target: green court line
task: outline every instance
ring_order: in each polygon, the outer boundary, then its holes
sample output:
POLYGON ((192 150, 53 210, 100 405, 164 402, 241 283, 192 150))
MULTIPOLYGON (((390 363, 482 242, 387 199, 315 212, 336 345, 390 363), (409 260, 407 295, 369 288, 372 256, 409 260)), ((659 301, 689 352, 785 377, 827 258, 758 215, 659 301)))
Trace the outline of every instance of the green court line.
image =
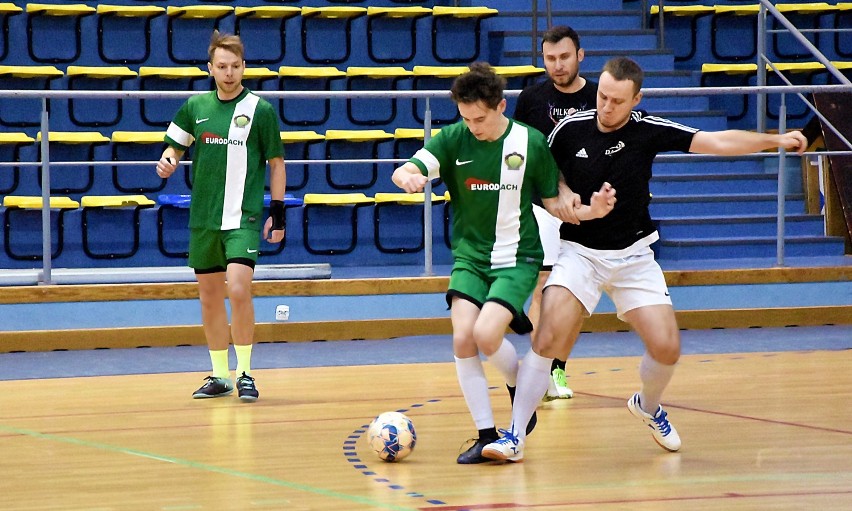
POLYGON ((125 454, 170 463, 187 467, 273 485, 283 487, 345 501, 398 511, 418 511, 417 508, 399 506, 375 501, 365 497, 350 495, 334 491, 260 475, 220 467, 199 462, 135 450, 103 443, 56 435, 18 428, 0 424, 0 431, 8 432, 40 439, 49 440, 116 453, 125 454))

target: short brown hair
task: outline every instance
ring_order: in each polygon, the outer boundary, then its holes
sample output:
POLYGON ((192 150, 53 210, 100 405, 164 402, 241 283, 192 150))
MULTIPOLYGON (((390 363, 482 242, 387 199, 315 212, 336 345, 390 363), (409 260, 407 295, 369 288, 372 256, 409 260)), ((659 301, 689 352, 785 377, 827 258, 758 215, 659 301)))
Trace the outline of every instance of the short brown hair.
POLYGON ((217 30, 214 30, 212 34, 208 51, 208 58, 210 63, 212 63, 214 55, 216 49, 221 48, 235 54, 242 60, 244 60, 244 46, 239 36, 226 33, 221 33, 217 30))
POLYGON ((579 35, 572 27, 559 25, 558 26, 554 26, 545 32, 542 37, 542 48, 545 43, 555 44, 566 38, 570 38, 574 44, 575 49, 578 53, 581 48, 579 35))
POLYGON ((633 81, 634 85, 634 94, 636 94, 641 90, 644 74, 638 63, 626 57, 615 57, 606 62, 602 71, 607 72, 618 81, 629 80, 633 81))
POLYGON ((451 89, 451 98, 456 103, 475 103, 480 100, 492 109, 496 109, 502 100, 506 82, 504 78, 496 74, 492 67, 487 62, 476 62, 470 65, 470 70, 455 79, 451 89))

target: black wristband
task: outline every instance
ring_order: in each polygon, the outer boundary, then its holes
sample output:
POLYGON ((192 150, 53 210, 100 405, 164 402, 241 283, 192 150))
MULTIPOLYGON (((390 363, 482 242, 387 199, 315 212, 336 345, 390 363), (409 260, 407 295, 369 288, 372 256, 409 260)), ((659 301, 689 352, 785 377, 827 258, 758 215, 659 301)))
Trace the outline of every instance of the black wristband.
POLYGON ((280 230, 284 229, 285 223, 285 213, 284 202, 280 200, 271 200, 269 207, 270 215, 272 219, 272 230, 280 230))

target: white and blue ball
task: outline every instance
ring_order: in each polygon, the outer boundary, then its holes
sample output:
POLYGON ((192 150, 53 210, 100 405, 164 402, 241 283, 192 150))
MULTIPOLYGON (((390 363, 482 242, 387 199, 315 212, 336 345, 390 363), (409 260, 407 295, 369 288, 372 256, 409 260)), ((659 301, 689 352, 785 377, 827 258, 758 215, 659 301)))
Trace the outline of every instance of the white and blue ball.
POLYGON ((416 442, 416 433, 412 421, 405 415, 399 412, 392 411, 380 414, 371 423, 367 432, 367 440, 372 450, 384 461, 393 462, 401 460, 408 456, 414 449, 416 442))

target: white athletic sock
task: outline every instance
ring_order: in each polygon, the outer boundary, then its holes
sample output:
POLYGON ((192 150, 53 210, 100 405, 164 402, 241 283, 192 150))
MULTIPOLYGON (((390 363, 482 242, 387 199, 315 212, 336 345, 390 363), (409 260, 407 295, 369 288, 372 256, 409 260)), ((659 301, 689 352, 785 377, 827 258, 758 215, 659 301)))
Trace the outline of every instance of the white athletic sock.
POLYGON ((515 387, 517 382, 518 364, 518 358, 516 350, 512 344, 508 340, 504 338, 501 345, 495 353, 488 357, 488 360, 503 376, 508 386, 515 387))
POLYGON ((640 363, 639 372, 640 378, 642 382, 642 388, 639 395, 641 407, 648 414, 654 415, 659 407, 663 392, 672 378, 675 369, 675 365, 668 365, 662 364, 653 359, 646 351, 640 363))
POLYGON ((495 427, 488 389, 488 385, 480 358, 477 356, 466 358, 454 357, 458 380, 466 402, 475 424, 478 430, 495 427))
POLYGON ((512 429, 515 436, 522 439, 526 436, 526 427, 542 397, 548 389, 552 359, 543 357, 535 353, 531 348, 525 356, 519 368, 517 389, 514 402, 512 417, 512 429))

